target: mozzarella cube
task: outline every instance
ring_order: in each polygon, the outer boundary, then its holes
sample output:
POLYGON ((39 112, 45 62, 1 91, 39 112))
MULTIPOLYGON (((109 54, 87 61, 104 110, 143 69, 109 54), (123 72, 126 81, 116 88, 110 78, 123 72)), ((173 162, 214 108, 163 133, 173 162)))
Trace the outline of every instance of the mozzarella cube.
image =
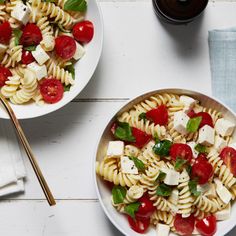
POLYGON ((219 119, 218 119, 215 125, 216 133, 224 137, 227 136, 233 135, 232 134, 235 128, 235 124, 230 121, 223 118, 219 119))
POLYGON ((217 211, 215 214, 216 220, 219 221, 223 221, 229 219, 231 214, 231 207, 230 203, 229 203, 226 208, 220 211, 217 211))
POLYGON ((85 51, 84 47, 77 42, 76 43, 76 49, 75 53, 73 57, 75 60, 78 60, 84 56, 85 52, 85 51))
POLYGON ((236 151, 236 142, 232 143, 231 143, 227 146, 234 148, 236 151))
POLYGON ((190 146, 191 150, 192 148, 193 157, 196 158, 197 158, 197 157, 199 153, 196 149, 195 151, 195 148, 197 144, 196 142, 192 141, 191 142, 187 142, 187 145, 190 146))
POLYGON ((215 140, 214 146, 217 150, 218 151, 222 150, 226 145, 227 147, 227 142, 222 138, 218 135, 216 135, 215 140))
POLYGON ((0 54, 4 53, 7 49, 7 46, 5 45, 0 43, 0 54))
POLYGON ((174 170, 170 169, 163 169, 163 172, 167 174, 166 175, 164 179, 164 183, 168 185, 175 186, 173 185, 178 185, 179 181, 180 173, 174 170))
POLYGON ((178 189, 173 189, 169 198, 169 201, 174 204, 177 205, 179 197, 179 193, 178 189))
POLYGON ((157 234, 155 235, 160 236, 168 236, 170 231, 170 226, 164 224, 158 223, 156 227, 156 232, 157 234))
POLYGON ((38 80, 39 80, 47 76, 47 69, 45 65, 39 66, 41 65, 39 65, 35 62, 33 62, 29 64, 28 63, 27 68, 33 72, 34 72, 35 75, 38 80))
POLYGON ((175 113, 174 114, 174 129, 178 132, 184 135, 187 134, 187 129, 186 131, 187 124, 190 118, 184 113, 186 112, 180 111, 175 113))
POLYGON ((208 125, 204 125, 201 129, 200 127, 199 133, 199 137, 198 142, 203 145, 208 146, 214 145, 215 133, 214 129, 208 125))
POLYGON ((121 172, 127 174, 138 174, 138 170, 133 161, 129 159, 130 158, 126 156, 122 156, 121 159, 121 172))
POLYGON ((197 102, 196 100, 188 96, 182 95, 181 97, 180 95, 180 100, 184 105, 186 108, 190 109, 194 107, 197 102))
POLYGON ((31 12, 28 6, 27 6, 21 2, 18 2, 11 12, 11 16, 21 22, 25 25, 27 25, 25 24, 29 21, 30 17, 30 14, 31 12))
POLYGON ((122 141, 110 141, 108 145, 107 154, 107 156, 113 156, 111 157, 117 156, 118 156, 118 157, 123 155, 124 153, 124 142, 122 141))
POLYGON ((32 51, 32 54, 35 59, 38 63, 39 65, 43 65, 49 58, 48 54, 45 52, 41 46, 42 45, 39 45, 37 46, 35 51, 32 51))
POLYGON ((214 179, 214 180, 216 184, 216 192, 222 201, 226 204, 228 204, 232 198, 232 195, 231 194, 225 186, 223 186, 222 182, 217 178, 214 179))

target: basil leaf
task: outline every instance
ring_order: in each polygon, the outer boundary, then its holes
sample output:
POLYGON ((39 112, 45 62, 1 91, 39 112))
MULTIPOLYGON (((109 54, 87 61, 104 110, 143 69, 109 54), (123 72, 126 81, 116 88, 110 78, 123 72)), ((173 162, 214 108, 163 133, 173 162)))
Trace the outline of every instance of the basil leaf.
POLYGON ((158 141, 153 147, 153 149, 154 153, 162 157, 170 155, 169 154, 170 148, 172 144, 172 142, 168 140, 164 140, 162 141, 158 141))
POLYGON ((70 84, 68 85, 64 85, 64 92, 70 91, 71 85, 70 84))
POLYGON ((66 65, 65 70, 66 70, 71 73, 73 79, 75 79, 75 72, 74 65, 72 64, 67 66, 66 65))
POLYGON ((172 191, 172 188, 164 184, 162 184, 158 186, 156 192, 157 195, 160 196, 170 196, 172 191))
POLYGON ((165 179, 166 175, 167 174, 161 171, 160 172, 156 180, 157 181, 163 181, 165 179))
POLYGON ((188 132, 195 132, 197 131, 202 120, 202 117, 196 117, 189 119, 189 120, 187 124, 187 127, 186 128, 188 132))
POLYGON ((197 152, 202 153, 207 153, 207 149, 206 146, 200 145, 202 144, 197 144, 194 148, 197 152))
POLYGON ((187 160, 181 159, 182 158, 177 158, 174 168, 176 169, 174 170, 179 170, 184 166, 182 165, 186 164, 187 160))
POLYGON ((186 166, 186 170, 189 176, 190 174, 191 176, 192 167, 190 164, 186 166))
POLYGON ((132 132, 131 128, 129 124, 125 122, 118 122, 118 125, 115 131, 114 136, 119 139, 124 141, 135 142, 135 138, 132 134, 132 132))
POLYGON ((23 48, 27 51, 35 51, 36 50, 36 46, 27 46, 29 47, 25 47, 23 48))
POLYGON ((13 32, 15 39, 15 44, 16 46, 20 44, 19 43, 22 33, 22 31, 18 29, 14 29, 13 32))
POLYGON ((143 162, 137 158, 135 157, 130 157, 130 158, 134 163, 138 170, 144 172, 145 168, 145 166, 143 162))
POLYGON ((123 202, 126 195, 126 190, 127 192, 126 188, 125 188, 121 186, 114 186, 112 189, 112 194, 113 202, 116 204, 124 203, 123 202))
POLYGON ((135 213, 138 211, 139 207, 141 204, 140 202, 136 202, 132 203, 128 205, 125 206, 124 211, 134 219, 135 217, 135 213))
POLYGON ((87 2, 84 0, 67 0, 64 5, 64 10, 73 11, 85 12, 87 9, 87 2))
POLYGON ((140 114, 139 117, 141 120, 144 120, 144 123, 147 119, 146 116, 146 112, 145 114, 144 112, 140 114))
POLYGON ((197 197, 202 193, 199 191, 197 191, 197 182, 194 180, 190 180, 192 181, 189 181, 188 185, 191 193, 195 196, 197 197))

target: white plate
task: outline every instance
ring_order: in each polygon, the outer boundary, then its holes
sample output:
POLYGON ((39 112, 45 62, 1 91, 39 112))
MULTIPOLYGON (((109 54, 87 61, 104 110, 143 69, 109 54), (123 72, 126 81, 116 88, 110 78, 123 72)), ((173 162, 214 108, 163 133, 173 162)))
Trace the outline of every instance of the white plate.
MULTIPOLYGON (((95 164, 96 160, 101 161, 105 155, 106 149, 108 143, 112 138, 110 130, 111 124, 115 121, 116 117, 125 111, 129 110, 132 106, 149 97, 154 94, 159 93, 166 93, 183 94, 191 96, 196 99, 200 101, 202 105, 211 108, 215 109, 223 113, 224 117, 236 123, 236 116, 234 112, 229 108, 216 99, 206 95, 193 91, 181 89, 163 89, 147 93, 136 98, 132 100, 122 107, 113 117, 109 119, 108 124, 104 130, 99 141, 96 152, 95 156, 94 165, 94 179, 99 200, 102 207, 107 216, 117 229, 121 231, 124 235, 135 236, 141 236, 130 228, 127 219, 114 208, 111 203, 111 192, 100 178, 96 175, 95 168, 95 164)), ((225 221, 217 222, 217 231, 215 236, 223 236, 228 232, 235 226, 236 222, 236 204, 233 204, 231 216, 229 220, 225 221)), ((143 235, 152 236, 157 236, 155 231, 153 227, 149 227, 151 228, 143 235)), ((233 140, 236 141, 236 132, 234 132, 233 140)), ((172 233, 169 235, 177 235, 172 233)))
MULTIPOLYGON (((75 72, 76 74, 75 85, 71 87, 70 92, 65 92, 62 100, 55 104, 46 104, 42 106, 39 106, 34 103, 27 104, 23 105, 11 105, 18 119, 25 119, 37 117, 53 112, 62 107, 68 103, 78 95, 90 80, 97 66, 99 59, 101 55, 103 40, 103 24, 101 11, 99 6, 95 0, 88 0, 88 9, 86 15, 86 19, 90 20, 94 25, 94 36, 92 40, 89 44, 85 46, 86 52, 85 56, 81 60, 75 64, 75 72)), ((6 112, 1 105, 0 112, 0 118, 9 119, 9 117, 6 112)))

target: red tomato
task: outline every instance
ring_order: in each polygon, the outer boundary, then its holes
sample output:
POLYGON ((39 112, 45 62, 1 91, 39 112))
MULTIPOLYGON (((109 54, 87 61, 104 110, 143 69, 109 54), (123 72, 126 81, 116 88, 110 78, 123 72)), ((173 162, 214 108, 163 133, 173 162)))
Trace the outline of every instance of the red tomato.
POLYGON ((141 218, 137 217, 134 219, 130 216, 128 214, 127 218, 128 216, 128 221, 131 228, 135 231, 142 234, 143 233, 145 233, 148 228, 150 224, 150 218, 141 218))
POLYGON ((177 232, 181 235, 187 236, 188 235, 192 235, 193 229, 194 231, 195 219, 193 215, 190 215, 190 216, 186 218, 181 218, 183 217, 179 214, 178 213, 175 217, 174 224, 174 226, 177 232))
POLYGON ((197 113, 193 116, 196 117, 202 117, 201 124, 200 122, 199 128, 203 127, 204 125, 208 125, 212 127, 213 128, 214 128, 213 121, 211 115, 206 112, 200 112, 198 113, 197 113))
POLYGON ((114 136, 114 134, 115 132, 117 127, 117 123, 115 121, 111 126, 111 131, 114 136))
POLYGON ((87 43, 91 41, 93 37, 94 33, 94 27, 92 22, 88 21, 83 21, 74 25, 72 33, 73 33, 74 38, 78 41, 83 43, 87 43))
POLYGON ((9 76, 12 76, 12 74, 10 70, 9 69, 2 66, 0 66, 0 87, 4 86, 6 81, 7 81, 9 76))
POLYGON ((147 119, 153 120, 152 121, 156 124, 154 125, 160 124, 158 125, 163 125, 163 126, 167 124, 168 122, 168 111, 165 105, 162 105, 158 107, 159 108, 153 109, 151 110, 146 113, 146 115, 147 119))
POLYGON ((0 25, 0 43, 5 44, 9 44, 10 39, 12 34, 12 30, 8 21, 6 21, 1 24, 0 25))
POLYGON ((22 64, 26 64, 27 65, 35 61, 35 60, 31 52, 29 51, 27 51, 23 50, 21 60, 22 64))
POLYGON ((236 176, 236 150, 234 148, 230 147, 226 147, 221 151, 220 156, 222 160, 223 160, 226 165, 230 170, 233 175, 236 176))
POLYGON ((24 27, 22 35, 20 39, 20 44, 24 45, 25 46, 35 46, 39 44, 42 39, 42 35, 41 31, 37 25, 32 23, 29 23, 24 27))
POLYGON ((193 165, 191 171, 191 178, 194 179, 196 178, 197 179, 199 184, 204 184, 208 182, 208 181, 212 176, 214 172, 213 169, 212 165, 209 163, 205 155, 203 154, 204 155, 199 154, 198 158, 197 158, 195 163, 193 165))
POLYGON ((141 204, 139 207, 138 211, 136 212, 136 216, 141 218, 143 218, 141 217, 146 218, 150 217, 155 210, 155 206, 154 208, 153 203, 147 195, 145 195, 139 199, 138 202, 142 203, 141 204))
POLYGON ((195 114, 194 110, 191 110, 186 114, 191 118, 195 117, 196 113, 195 114))
POLYGON ((150 141, 151 137, 151 135, 149 135, 142 131, 136 128, 132 127, 132 134, 135 138, 137 140, 133 143, 131 143, 139 148, 141 148, 150 141))
POLYGON ((216 223, 216 217, 214 215, 210 215, 206 217, 201 220, 198 220, 196 224, 196 227, 199 232, 200 233, 202 234, 200 235, 207 236, 211 236, 215 234, 217 228, 216 223))
POLYGON ((40 91, 42 95, 45 102, 50 103, 55 103, 59 101, 60 101, 63 96, 64 90, 62 83, 59 80, 55 79, 44 79, 40 84, 40 91))
POLYGON ((170 149, 170 155, 174 161, 175 160, 178 158, 184 159, 190 162, 192 160, 193 154, 191 148, 186 144, 178 143, 176 143, 172 145, 170 149))
POLYGON ((63 59, 67 60, 72 58, 74 56, 76 49, 76 45, 75 41, 72 37, 64 35, 60 36, 58 36, 55 40, 55 51, 57 55, 63 59))

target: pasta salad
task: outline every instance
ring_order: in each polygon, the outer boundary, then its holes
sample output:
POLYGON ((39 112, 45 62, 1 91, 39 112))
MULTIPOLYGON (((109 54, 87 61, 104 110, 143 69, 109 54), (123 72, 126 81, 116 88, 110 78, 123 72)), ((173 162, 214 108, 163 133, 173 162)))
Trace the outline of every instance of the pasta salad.
POLYGON ((15 104, 21 104, 33 101, 40 105, 44 103, 56 103, 62 99, 64 92, 69 91, 71 86, 75 84, 75 78, 74 63, 79 60, 84 56, 85 52, 84 44, 88 43, 92 40, 94 32, 93 23, 85 19, 87 4, 86 0, 0 0, 0 80, 1 94, 11 102, 15 104))
POLYGON ((104 180, 111 192, 111 203, 117 211, 125 215, 131 228, 138 233, 145 233, 151 226, 155 227, 158 236, 168 236, 171 231, 181 235, 191 235, 198 234, 207 236, 214 235, 217 229, 217 221, 227 220, 230 216, 231 206, 236 196, 236 143, 233 139, 235 124, 231 121, 224 118, 223 114, 213 109, 201 106, 200 102, 189 96, 170 94, 156 94, 136 105, 129 110, 118 116, 116 122, 112 125, 111 130, 114 140, 109 141, 104 159, 96 162, 96 173, 104 180))

